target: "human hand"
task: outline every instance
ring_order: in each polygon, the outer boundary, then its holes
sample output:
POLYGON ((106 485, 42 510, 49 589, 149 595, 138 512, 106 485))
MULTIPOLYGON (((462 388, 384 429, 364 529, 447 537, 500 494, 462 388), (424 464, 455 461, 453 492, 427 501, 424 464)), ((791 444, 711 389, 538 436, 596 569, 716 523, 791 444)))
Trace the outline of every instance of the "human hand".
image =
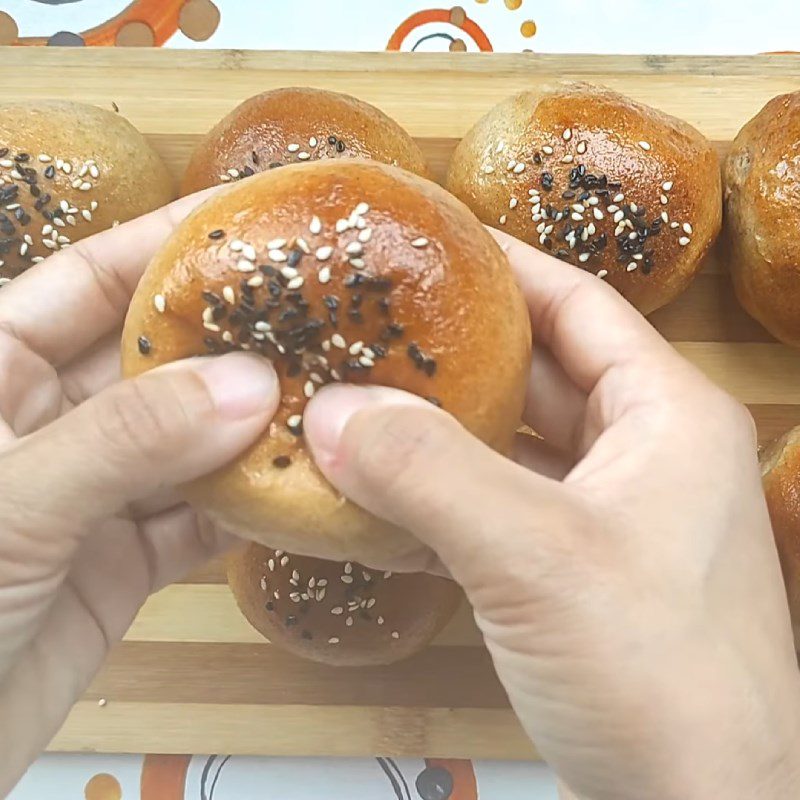
POLYGON ((631 306, 603 282, 499 234, 529 303, 535 341, 525 421, 546 438, 520 437, 515 464, 476 441, 447 414, 398 390, 335 386, 320 391, 305 411, 305 433, 323 473, 345 494, 374 513, 409 529, 432 548, 466 591, 512 705, 540 751, 572 791, 588 800, 772 799, 800 796, 800 687, 784 590, 760 482, 753 423, 746 410, 682 359, 631 306))
POLYGON ((147 596, 225 547, 228 540, 172 497, 172 487, 223 465, 256 439, 270 421, 278 402, 277 377, 268 361, 241 353, 174 363, 131 381, 119 382, 119 328, 136 284, 153 251, 203 196, 196 196, 80 243, 46 260, 0 290, 0 659, 0 797, 5 795, 55 732, 104 659, 110 646, 122 637, 147 596))

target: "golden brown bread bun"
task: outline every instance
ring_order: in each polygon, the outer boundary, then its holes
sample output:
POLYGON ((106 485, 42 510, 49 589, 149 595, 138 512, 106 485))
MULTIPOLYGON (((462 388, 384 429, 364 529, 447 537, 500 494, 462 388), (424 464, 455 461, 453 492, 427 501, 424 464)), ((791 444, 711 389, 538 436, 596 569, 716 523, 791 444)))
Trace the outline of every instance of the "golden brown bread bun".
POLYGON ((305 658, 337 666, 361 666, 387 664, 406 658, 424 648, 452 617, 462 598, 461 590, 452 581, 426 574, 396 574, 368 569, 357 563, 344 563, 290 555, 254 543, 228 557, 228 581, 240 609, 251 625, 274 644, 305 658))
POLYGON ((321 161, 267 172, 219 191, 190 216, 152 260, 132 300, 122 341, 123 372, 129 377, 175 359, 247 347, 274 360, 281 382, 283 400, 269 433, 236 462, 187 488, 187 497, 223 526, 244 536, 292 552, 374 564, 417 552, 415 539, 342 498, 324 479, 307 452, 302 435, 302 416, 307 400, 321 384, 336 381, 379 384, 404 389, 441 405, 475 435, 500 451, 509 449, 522 411, 531 342, 529 316, 504 252, 469 210, 435 183, 376 161, 349 162, 321 161))
POLYGON ((56 250, 112 226, 115 221, 123 222, 160 207, 174 199, 174 184, 162 161, 138 131, 120 115, 90 105, 60 101, 22 103, 0 103, 0 279, 12 278, 56 250))
POLYGON ((762 480, 786 587, 796 642, 800 646, 800 427, 796 427, 764 450, 760 457, 762 480))
POLYGON ((472 128, 453 154, 446 181, 447 188, 469 206, 482 221, 607 280, 645 315, 671 301, 687 287, 719 232, 721 221, 721 186, 718 159, 708 140, 688 124, 609 90, 585 84, 566 84, 550 92, 517 94, 496 106, 472 128))
POLYGON ((735 291, 744 308, 777 338, 790 345, 800 346, 800 92, 773 98, 737 135, 725 166, 726 202, 725 240, 735 291))
POLYGON ((427 168, 423 155, 414 141, 397 123, 375 107, 348 95, 312 88, 283 88, 266 92, 244 101, 214 127, 198 144, 187 168, 182 185, 184 195, 221 183, 232 182, 259 172, 293 163, 334 158, 369 158, 403 168, 427 177, 427 168))

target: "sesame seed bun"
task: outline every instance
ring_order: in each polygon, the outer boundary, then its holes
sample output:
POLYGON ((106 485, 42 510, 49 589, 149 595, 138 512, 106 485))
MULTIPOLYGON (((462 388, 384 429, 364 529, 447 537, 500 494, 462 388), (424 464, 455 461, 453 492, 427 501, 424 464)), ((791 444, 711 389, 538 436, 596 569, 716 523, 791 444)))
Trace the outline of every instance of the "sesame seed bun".
POLYGON ((273 360, 281 380, 282 402, 271 428, 248 452, 226 468, 186 488, 187 497, 221 525, 251 539, 295 553, 371 563, 424 554, 415 539, 342 498, 321 475, 308 453, 302 434, 302 416, 309 397, 322 385, 334 381, 379 384, 407 390, 442 406, 476 436, 499 451, 509 451, 522 412, 532 336, 526 306, 504 253, 468 208, 434 183, 405 171, 373 161, 317 161, 263 173, 219 191, 187 218, 150 264, 132 300, 122 340, 123 373, 129 377, 175 359, 246 347, 273 360))
POLYGON ((725 197, 726 217, 724 237, 735 291, 743 307, 774 336, 789 345, 800 347, 800 235, 800 92, 774 98, 738 133, 725 165, 725 197))
POLYGON ((462 593, 452 581, 426 574, 396 574, 368 569, 357 563, 344 563, 291 555, 255 544, 251 544, 228 557, 228 582, 240 609, 252 626, 274 644, 302 657, 337 666, 362 666, 386 664, 407 658, 425 647, 452 617, 461 601, 462 593))
POLYGON ((89 105, 62 101, 0 103, 0 280, 12 278, 53 252, 98 232, 158 208, 175 198, 174 183, 162 161, 140 133, 119 114, 89 105))
POLYGON ((282 88, 263 93, 244 101, 215 126, 197 145, 183 178, 182 193, 189 194, 214 185, 235 181, 256 173, 303 161, 334 159, 369 158, 403 168, 427 178, 428 172, 423 155, 413 139, 393 120, 373 106, 348 95, 312 88, 282 88))
POLYGON ((784 578, 794 631, 796 645, 800 645, 800 427, 796 427, 765 449, 760 456, 762 480, 784 578))
POLYGON ((718 159, 710 143, 687 123, 629 99, 613 91, 581 83, 569 83, 541 93, 526 92, 503 101, 478 122, 454 151, 445 185, 485 222, 608 281, 645 315, 671 301, 689 285, 718 234, 721 223, 721 186, 718 159))

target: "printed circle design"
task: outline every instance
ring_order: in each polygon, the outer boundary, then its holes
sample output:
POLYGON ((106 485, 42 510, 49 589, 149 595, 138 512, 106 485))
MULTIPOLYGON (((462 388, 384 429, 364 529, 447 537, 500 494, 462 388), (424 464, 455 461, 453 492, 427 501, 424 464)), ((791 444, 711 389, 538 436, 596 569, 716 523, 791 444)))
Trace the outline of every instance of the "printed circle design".
POLYGON ((418 28, 431 23, 442 23, 454 25, 462 36, 452 36, 445 33, 431 34, 431 37, 424 36, 419 38, 409 49, 414 50, 424 40, 432 37, 449 39, 451 46, 456 39, 461 39, 466 50, 467 43, 463 39, 469 38, 481 52, 492 52, 493 48, 486 34, 476 22, 468 17, 462 8, 457 6, 451 9, 428 9, 414 13, 400 24, 389 39, 386 49, 390 51, 399 51, 408 40, 413 38, 414 33, 418 28), (461 16, 463 12, 463 22, 461 16))
POLYGON ((93 776, 87 783, 84 790, 85 800, 121 800, 122 796, 122 789, 120 784, 116 778, 109 774, 101 773, 93 776))
POLYGON ((83 39, 80 35, 66 31, 61 31, 51 35, 47 41, 47 46, 59 46, 78 47, 85 46, 85 43, 83 39))
POLYGON ((18 27, 14 19, 6 12, 0 11, 0 45, 9 45, 15 43, 18 37, 18 27))
POLYGON ((115 44, 120 47, 151 47, 155 45, 155 35, 153 30, 147 23, 139 21, 131 21, 122 26, 118 31, 115 40, 115 44))
POLYGON ((179 27, 183 34, 194 41, 207 41, 216 31, 220 23, 221 15, 217 6, 210 0, 186 0, 180 11, 179 18, 179 27))
POLYGON ((532 38, 537 33, 537 28, 536 23, 532 20, 527 20, 522 23, 520 27, 520 31, 523 37, 528 38, 532 38))

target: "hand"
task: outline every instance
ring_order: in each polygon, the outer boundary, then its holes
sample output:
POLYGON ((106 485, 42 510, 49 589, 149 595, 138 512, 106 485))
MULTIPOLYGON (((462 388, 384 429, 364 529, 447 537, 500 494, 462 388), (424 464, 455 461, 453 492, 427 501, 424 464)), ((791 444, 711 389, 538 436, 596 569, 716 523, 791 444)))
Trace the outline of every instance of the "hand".
POLYGON ((160 243, 200 199, 196 196, 79 244, 48 259, 0 290, 0 663, 0 797, 4 795, 51 738, 104 659, 110 646, 121 638, 147 596, 225 547, 228 540, 172 497, 171 487, 222 466, 255 440, 269 422, 278 402, 277 378, 268 361, 242 353, 170 364, 133 381, 119 382, 119 329, 131 295, 147 262, 160 243))
POLYGON ((681 359, 644 319, 604 282, 500 235, 530 306, 535 345, 524 421, 548 442, 521 435, 515 464, 476 441, 447 414, 401 392, 379 388, 329 387, 318 393, 305 412, 305 433, 323 473, 345 494, 374 513, 405 527, 434 549, 467 594, 514 709, 541 753, 575 794, 591 800, 764 800, 800 796, 800 687, 785 596, 759 476, 753 423, 745 409, 681 359))

